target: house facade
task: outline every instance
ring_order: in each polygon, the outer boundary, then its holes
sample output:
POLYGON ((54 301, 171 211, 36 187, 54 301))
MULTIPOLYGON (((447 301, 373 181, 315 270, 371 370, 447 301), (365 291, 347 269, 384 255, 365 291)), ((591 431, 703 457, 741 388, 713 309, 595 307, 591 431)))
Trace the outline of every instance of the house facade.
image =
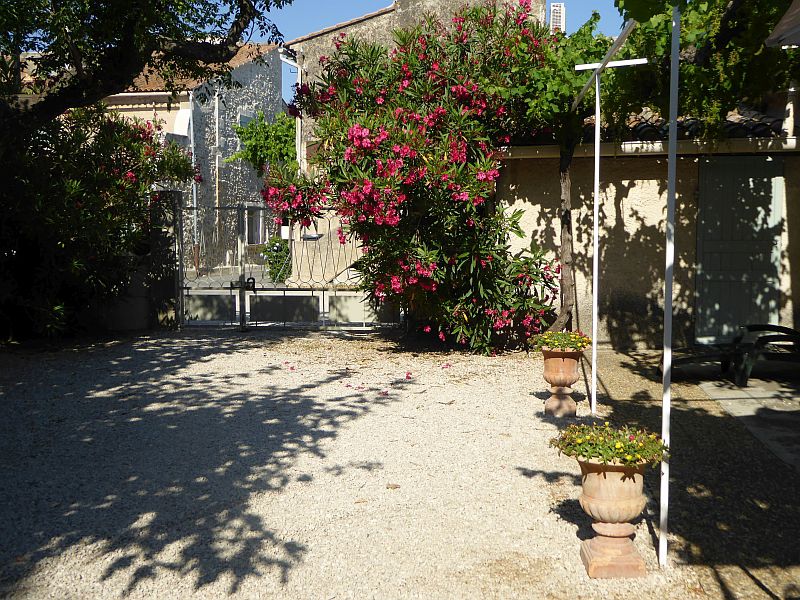
MULTIPOLYGON (((674 336, 676 344, 709 343, 728 341, 744 323, 772 323, 800 327, 800 153, 793 132, 792 107, 783 96, 772 119, 753 119, 725 124, 731 139, 707 145, 687 138, 680 142, 677 190, 676 262, 674 280, 674 336), (774 122, 784 118, 783 128, 774 122)), ((666 144, 659 139, 664 126, 641 123, 635 133, 640 141, 603 144, 601 167, 599 314, 599 341, 621 349, 643 346, 657 347, 662 341, 667 180, 666 144)), ((558 146, 512 148, 504 159, 501 179, 497 182, 498 200, 523 211, 524 238, 510 240, 514 251, 535 243, 557 256, 560 235, 558 146)), ((300 68, 298 83, 314 80, 320 73, 319 57, 333 52, 333 39, 342 33, 391 46, 393 29, 413 25, 426 11, 445 18, 465 2, 438 2, 431 0, 399 0, 382 10, 287 42, 300 68)), ((590 332, 592 320, 592 233, 593 147, 579 146, 571 168, 577 305, 572 326, 590 332)), ((313 148, 313 123, 307 119, 302 123, 301 164, 306 165, 306 148, 313 148)), ((545 22, 545 2, 533 2, 533 15, 545 22)), ((688 129, 683 137, 695 135, 688 129)))
POLYGON ((259 193, 261 183, 252 167, 243 161, 225 162, 241 148, 233 127, 246 124, 261 111, 269 121, 285 109, 281 93, 282 71, 276 45, 246 44, 229 63, 234 86, 224 86, 218 82, 186 80, 178 83, 185 90, 172 97, 166 90, 164 82, 157 74, 142 74, 136 80, 130 91, 107 98, 105 103, 125 117, 163 121, 163 131, 171 138, 191 149, 198 174, 187 206, 216 207, 234 206, 240 203, 261 203, 259 193))

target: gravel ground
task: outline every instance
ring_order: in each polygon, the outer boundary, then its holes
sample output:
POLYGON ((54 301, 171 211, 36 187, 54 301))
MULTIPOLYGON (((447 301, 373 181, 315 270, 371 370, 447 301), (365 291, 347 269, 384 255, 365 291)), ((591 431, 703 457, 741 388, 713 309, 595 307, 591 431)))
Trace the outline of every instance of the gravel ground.
MULTIPOLYGON (((511 354, 493 358, 413 348, 379 334, 192 330, 51 350, 7 350, 0 355, 0 400, 5 418, 0 423, 0 595, 15 598, 385 598, 799 598, 800 481, 691 382, 675 385, 675 444, 684 449, 674 457, 672 566, 663 572, 656 568, 653 497, 635 541, 650 571, 644 580, 588 580, 578 555, 580 540, 593 534, 578 504, 578 465, 547 447, 559 424, 542 416, 542 363, 539 355, 511 354), (732 462, 745 462, 743 475, 732 462)), ((658 382, 649 376, 648 356, 623 356, 602 353, 603 412, 611 419, 644 422, 658 429, 658 382)), ((657 473, 649 474, 648 494, 657 491, 657 473)), ((587 402, 579 402, 580 416, 588 412, 587 402)))

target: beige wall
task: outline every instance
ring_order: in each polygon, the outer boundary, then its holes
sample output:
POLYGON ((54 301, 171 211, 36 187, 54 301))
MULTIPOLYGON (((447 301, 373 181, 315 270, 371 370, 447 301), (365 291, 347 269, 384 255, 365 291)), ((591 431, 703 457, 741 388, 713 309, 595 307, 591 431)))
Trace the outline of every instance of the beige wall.
POLYGON ((786 199, 784 209, 784 229, 781 241, 782 256, 781 267, 781 289, 783 293, 781 297, 781 323, 800 330, 800 155, 787 155, 784 159, 784 174, 786 190, 786 199))
POLYGON ((170 104, 166 100, 166 94, 158 94, 152 97, 144 96, 133 98, 108 97, 105 101, 111 109, 117 111, 123 117, 145 121, 152 121, 156 119, 162 121, 163 132, 174 133, 175 122, 179 109, 189 109, 188 95, 184 94, 170 104))
MULTIPOLYGON (((665 264, 665 212, 667 192, 666 157, 604 157, 601 168, 600 294, 599 299, 600 329, 599 340, 620 349, 642 345, 656 347, 661 343, 663 316, 663 276, 665 264)), ((555 254, 560 239, 558 159, 507 159, 498 187, 499 198, 525 211, 522 223, 527 238, 511 240, 515 248, 527 247, 532 241, 555 254)), ((694 277, 699 162, 697 156, 683 156, 678 167, 676 222, 676 253, 674 295, 675 309, 674 332, 675 344, 683 345, 693 339, 694 277)), ((574 327, 591 332, 592 208, 593 158, 575 158, 572 169, 573 203, 577 312, 574 327)), ((784 214, 781 314, 782 323, 789 326, 800 325, 796 302, 791 299, 800 289, 800 268, 790 269, 790 264, 800 264, 800 156, 788 154, 785 158, 786 202, 784 214)))

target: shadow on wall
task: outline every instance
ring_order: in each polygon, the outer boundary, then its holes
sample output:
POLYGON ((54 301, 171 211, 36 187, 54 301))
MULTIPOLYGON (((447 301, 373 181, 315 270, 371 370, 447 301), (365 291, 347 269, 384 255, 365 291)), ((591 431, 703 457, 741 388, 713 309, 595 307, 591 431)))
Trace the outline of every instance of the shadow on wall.
POLYGON ((782 256, 782 281, 785 286, 788 281, 791 293, 782 296, 783 321, 796 329, 800 329, 800 156, 785 156, 784 174, 786 185, 786 221, 787 225, 784 237, 785 245, 782 256), (789 269, 789 274, 784 270, 789 269), (793 269, 788 267, 794 265, 793 269))
MULTIPOLYGON (((704 328, 714 330, 730 323, 740 324, 737 312, 748 308, 732 305, 737 293, 750 308, 750 314, 766 311, 771 300, 768 293, 771 288, 777 298, 780 277, 778 264, 766 260, 759 270, 753 266, 760 259, 752 253, 737 257, 733 250, 723 255, 708 254, 714 244, 704 244, 705 256, 698 256, 698 234, 707 240, 724 235, 735 240, 724 244, 732 250, 741 242, 746 247, 757 238, 777 240, 787 222, 770 215, 771 179, 754 177, 743 183, 709 179, 701 190, 699 157, 682 157, 678 169, 676 219, 676 250, 674 280, 674 344, 686 346, 695 340, 695 318, 702 315, 704 328), (699 199, 706 198, 702 222, 698 220, 699 199), (746 285, 734 285, 744 268, 746 285), (697 265, 705 262, 706 270, 698 280, 697 265)), ((602 167, 600 219, 600 340, 610 342, 615 349, 626 350, 641 345, 658 348, 663 336, 663 293, 665 262, 666 181, 667 159, 657 157, 635 158, 605 158, 602 167)), ((560 238, 558 165, 555 159, 508 160, 501 182, 501 194, 514 207, 526 210, 522 225, 531 242, 557 253, 560 238)), ((572 179, 577 311, 575 328, 591 331, 592 215, 593 159, 575 158, 572 168, 572 179)), ((788 251, 798 254, 791 227, 788 251)), ((789 298, 784 293, 780 300, 785 305, 789 298)), ((797 210, 789 200, 790 211, 797 210)))
MULTIPOLYGON (((0 434, 0 595, 24 589, 24 580, 45 560, 89 544, 95 560, 106 566, 101 582, 113 578, 123 582, 126 593, 166 572, 193 579, 195 590, 219 580, 229 582, 232 594, 249 575, 272 575, 284 581, 307 550, 302 543, 284 538, 249 505, 253 497, 305 479, 291 469, 301 455, 325 456, 324 443, 337 437, 338 428, 389 401, 373 392, 348 390, 327 403, 319 394, 320 387, 335 381, 341 374, 299 379, 295 386, 248 383, 258 365, 243 366, 234 355, 245 348, 270 346, 282 333, 242 335, 219 331, 202 331, 122 342, 110 349, 101 345, 81 350, 0 356, 0 396, 6 401, 0 434), (188 366, 217 361, 212 372, 188 366), (219 365, 220 359, 233 365, 229 371, 219 365)), ((265 362, 259 373, 268 375, 281 367, 265 362)))
MULTIPOLYGON (((640 344, 655 346, 661 342, 663 317, 663 277, 665 260, 666 160, 654 159, 608 158, 602 168, 601 194, 604 200, 600 207, 601 232, 600 247, 600 289, 599 300, 601 341, 608 341, 616 349, 628 349, 640 344)), ((508 161, 505 177, 511 190, 512 205, 527 210, 522 224, 530 241, 557 254, 560 237, 558 164, 556 159, 508 161)), ((676 210, 675 339, 681 344, 691 337, 691 313, 694 292, 695 222, 694 196, 697 168, 691 160, 682 161, 678 185, 678 205, 676 210)), ((592 215, 593 163, 591 159, 575 158, 572 167, 572 190, 577 306, 575 328, 591 332, 592 215)))

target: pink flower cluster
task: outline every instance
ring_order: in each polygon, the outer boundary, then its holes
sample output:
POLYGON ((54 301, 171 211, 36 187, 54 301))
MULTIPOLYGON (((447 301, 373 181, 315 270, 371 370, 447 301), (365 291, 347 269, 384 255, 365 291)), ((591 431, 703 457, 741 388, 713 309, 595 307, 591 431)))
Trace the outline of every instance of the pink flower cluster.
POLYGON ((272 186, 267 186, 260 191, 266 205, 276 213, 275 222, 280 223, 284 214, 290 214, 306 227, 310 226, 312 218, 320 216, 322 208, 328 203, 329 186, 327 186, 321 190, 301 190, 292 184, 284 188, 272 186))
POLYGON ((464 139, 452 139, 449 145, 449 158, 452 162, 459 163, 464 163, 467 159, 467 145, 464 139))
POLYGON ((513 319, 515 311, 513 308, 504 310, 488 309, 488 308, 484 310, 484 314, 493 319, 492 327, 495 331, 499 331, 507 327, 511 327, 513 324, 513 319))
POLYGON ((380 188, 367 178, 361 184, 357 184, 350 189, 341 192, 342 202, 339 207, 339 214, 360 223, 369 221, 377 225, 395 226, 400 222, 399 207, 406 199, 405 194, 399 194, 390 188, 380 188))
POLYGON ((529 314, 520 322, 525 332, 525 337, 527 338, 534 334, 541 332, 542 324, 540 317, 546 313, 541 309, 539 315, 533 315, 529 314))
POLYGON ((487 171, 477 171, 476 177, 478 181, 492 181, 496 180, 499 176, 499 171, 496 169, 492 169, 487 171))

